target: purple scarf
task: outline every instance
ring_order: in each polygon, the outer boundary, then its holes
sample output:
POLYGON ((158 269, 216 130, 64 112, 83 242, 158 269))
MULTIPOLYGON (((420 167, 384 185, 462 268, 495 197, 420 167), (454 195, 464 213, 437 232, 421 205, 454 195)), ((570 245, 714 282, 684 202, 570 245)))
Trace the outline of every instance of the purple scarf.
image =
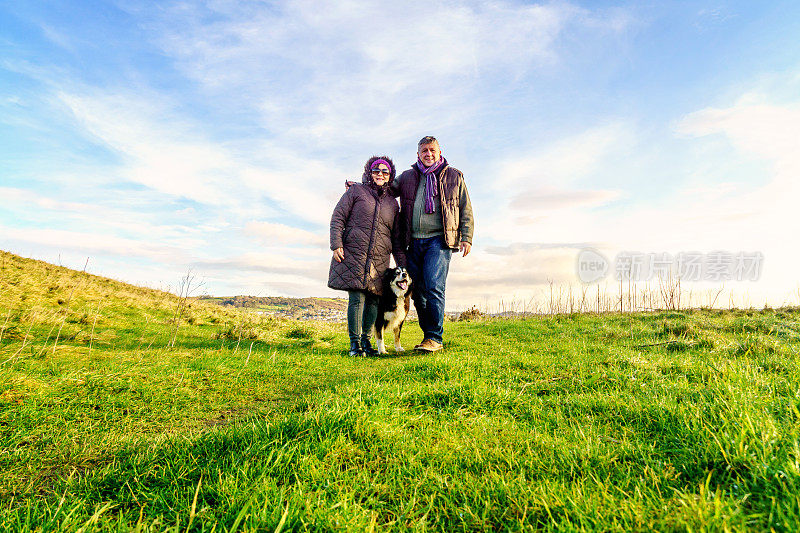
POLYGON ((426 178, 425 197, 425 212, 429 214, 434 213, 435 209, 434 204, 434 198, 438 193, 438 189, 436 177, 436 171, 440 169, 447 162, 443 156, 438 161, 430 167, 426 167, 418 157, 416 165, 419 170, 426 178))

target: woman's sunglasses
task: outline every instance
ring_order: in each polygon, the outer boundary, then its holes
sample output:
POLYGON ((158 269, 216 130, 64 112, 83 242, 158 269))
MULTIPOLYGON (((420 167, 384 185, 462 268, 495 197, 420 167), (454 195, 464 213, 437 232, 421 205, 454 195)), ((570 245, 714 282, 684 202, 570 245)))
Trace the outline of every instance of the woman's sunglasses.
POLYGON ((381 174, 385 176, 389 176, 390 175, 390 171, 388 170, 374 169, 372 169, 371 172, 374 175, 379 175, 381 174))

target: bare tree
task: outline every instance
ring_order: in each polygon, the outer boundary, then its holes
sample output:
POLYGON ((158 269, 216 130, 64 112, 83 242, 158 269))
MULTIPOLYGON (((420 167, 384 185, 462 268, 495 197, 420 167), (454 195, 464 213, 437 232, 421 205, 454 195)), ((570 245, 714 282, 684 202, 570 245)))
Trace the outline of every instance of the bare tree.
POLYGON ((188 300, 192 293, 202 286, 202 281, 196 281, 196 276, 190 268, 181 280, 178 289, 178 300, 172 321, 174 325, 173 333, 168 345, 169 349, 174 347, 182 317, 185 313, 188 306, 188 300))

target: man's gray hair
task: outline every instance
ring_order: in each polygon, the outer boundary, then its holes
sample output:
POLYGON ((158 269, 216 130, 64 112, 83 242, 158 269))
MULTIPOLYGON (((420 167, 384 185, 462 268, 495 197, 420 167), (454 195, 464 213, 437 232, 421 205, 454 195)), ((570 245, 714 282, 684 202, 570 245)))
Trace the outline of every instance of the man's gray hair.
POLYGON ((435 137, 431 136, 424 136, 418 143, 418 148, 423 145, 435 143, 438 147, 439 145, 438 141, 435 137))

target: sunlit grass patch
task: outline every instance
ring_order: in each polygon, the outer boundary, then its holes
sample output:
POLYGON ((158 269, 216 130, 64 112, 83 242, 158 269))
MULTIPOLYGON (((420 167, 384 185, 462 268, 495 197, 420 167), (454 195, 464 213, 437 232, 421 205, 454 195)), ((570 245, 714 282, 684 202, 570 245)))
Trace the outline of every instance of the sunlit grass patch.
MULTIPOLYGON (((685 311, 494 318, 446 323, 444 351, 433 354, 404 353, 381 358, 349 358, 345 324, 292 321, 189 301, 177 321, 178 297, 4 254, 0 302, 0 529, 19 531, 132 530, 223 531, 300 530, 639 530, 796 530, 800 525, 799 472, 800 380, 797 369, 800 317, 796 309, 749 311, 685 311)), ((405 346, 422 340, 416 324, 408 323, 402 332, 405 346)))

